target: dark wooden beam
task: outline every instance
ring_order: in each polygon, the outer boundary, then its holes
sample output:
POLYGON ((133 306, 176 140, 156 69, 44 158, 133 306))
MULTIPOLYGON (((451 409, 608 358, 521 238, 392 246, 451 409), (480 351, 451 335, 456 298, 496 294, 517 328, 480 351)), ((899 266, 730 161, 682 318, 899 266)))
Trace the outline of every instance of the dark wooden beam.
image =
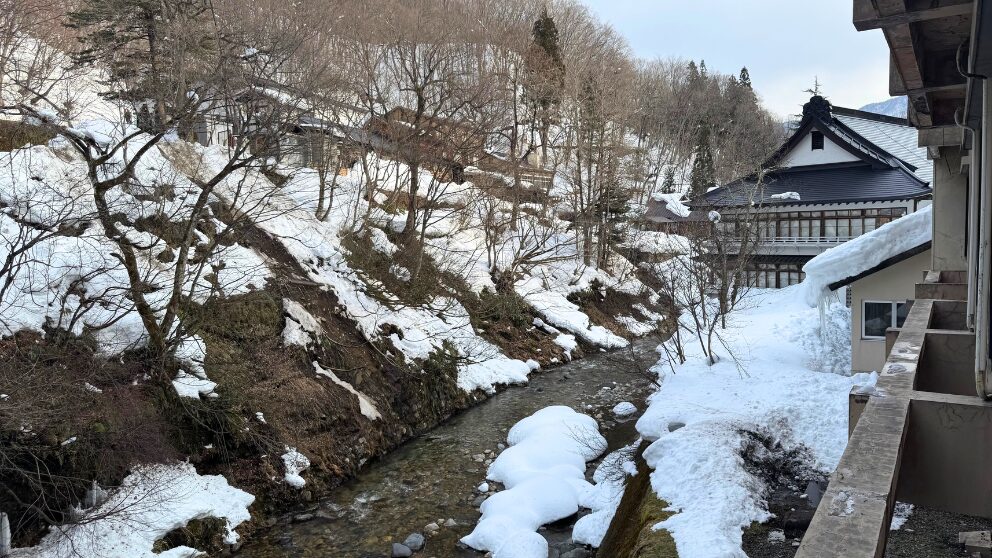
MULTIPOLYGON (((916 83, 911 87, 905 84, 902 76, 898 70, 899 66, 894 55, 890 57, 890 75, 889 84, 890 94, 894 96, 938 93, 961 92, 966 86, 966 79, 958 72, 955 59, 956 51, 950 50, 937 51, 927 50, 925 57, 919 64, 923 83, 916 83)), ((918 48, 915 56, 921 56, 918 48)))
MULTIPOLYGON (((895 71, 899 73, 900 79, 893 80, 890 75, 890 90, 893 82, 897 83, 901 81, 902 87, 906 92, 923 90, 927 85, 924 81, 922 65, 916 55, 920 52, 917 34, 909 23, 884 28, 883 32, 891 52, 891 62, 895 71)), ((934 125, 930 116, 931 108, 926 92, 909 94, 909 120, 915 125, 922 127, 929 127, 934 125)), ((901 1, 891 0, 876 0, 876 6, 880 13, 892 13, 898 10, 898 5, 903 5, 901 1)))
POLYGON ((963 94, 967 88, 967 83, 962 81, 961 83, 941 85, 929 85, 916 89, 894 89, 890 87, 891 96, 914 95, 936 93, 961 92, 963 94))
MULTIPOLYGON (((876 13, 864 13, 858 9, 858 2, 855 6, 855 13, 854 26, 859 31, 884 28, 899 25, 905 25, 918 22, 951 17, 970 15, 973 9, 972 2, 948 5, 913 11, 896 12, 885 16, 880 16, 876 13)), ((859 3, 871 3, 867 1, 859 3)))

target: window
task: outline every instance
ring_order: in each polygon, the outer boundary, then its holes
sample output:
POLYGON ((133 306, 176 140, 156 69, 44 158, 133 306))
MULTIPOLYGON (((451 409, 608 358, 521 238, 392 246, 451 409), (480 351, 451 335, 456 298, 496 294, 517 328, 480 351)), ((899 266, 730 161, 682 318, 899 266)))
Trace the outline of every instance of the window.
POLYGON ((812 133, 811 131, 812 150, 824 150, 824 136, 822 132, 814 131, 812 133))
POLYGON ((874 301, 864 301, 862 317, 862 339, 884 339, 887 327, 902 327, 909 311, 910 305, 904 302, 874 301))

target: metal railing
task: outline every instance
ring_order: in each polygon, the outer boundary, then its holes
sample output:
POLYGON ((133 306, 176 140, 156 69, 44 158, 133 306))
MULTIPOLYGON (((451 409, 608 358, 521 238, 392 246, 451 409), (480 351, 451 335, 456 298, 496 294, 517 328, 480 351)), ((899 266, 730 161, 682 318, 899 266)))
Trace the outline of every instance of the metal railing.
POLYGON ((838 236, 828 237, 824 236, 812 237, 787 237, 778 236, 774 237, 764 237, 760 239, 760 243, 765 244, 839 244, 850 240, 857 237, 849 236, 838 236))

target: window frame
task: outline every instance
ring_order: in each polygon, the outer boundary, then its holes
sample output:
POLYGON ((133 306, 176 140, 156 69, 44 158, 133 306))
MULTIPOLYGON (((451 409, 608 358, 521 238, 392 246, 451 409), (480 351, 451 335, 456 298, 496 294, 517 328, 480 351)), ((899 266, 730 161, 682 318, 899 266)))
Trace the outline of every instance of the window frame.
POLYGON ((904 305, 909 301, 905 300, 877 300, 863 299, 861 302, 861 315, 860 319, 861 339, 873 341, 884 340, 886 336, 872 336, 866 335, 865 329, 866 305, 870 303, 875 304, 890 304, 890 323, 889 328, 895 328, 900 327, 898 324, 898 311, 899 305, 904 305))
POLYGON ((811 131, 811 151, 821 150, 825 150, 825 138, 823 133, 818 131, 811 131))

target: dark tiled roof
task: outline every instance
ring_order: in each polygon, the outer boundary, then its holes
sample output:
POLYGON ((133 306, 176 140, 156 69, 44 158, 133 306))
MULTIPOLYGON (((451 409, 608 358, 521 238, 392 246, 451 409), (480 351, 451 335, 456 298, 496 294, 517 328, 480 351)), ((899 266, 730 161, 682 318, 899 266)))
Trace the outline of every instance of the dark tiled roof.
POLYGON ((681 222, 699 222, 707 220, 707 215, 705 211, 691 211, 688 216, 683 217, 669 209, 665 200, 649 199, 645 213, 641 217, 642 220, 656 223, 681 222))
POLYGON ((767 171, 760 185, 754 176, 737 180, 712 191, 691 202, 691 207, 758 205, 766 206, 864 202, 917 199, 929 196, 931 191, 926 182, 913 173, 918 168, 891 153, 865 137, 833 114, 852 117, 856 111, 834 108, 822 97, 814 95, 804 107, 803 119, 796 131, 765 164, 767 171), (859 162, 777 168, 785 158, 812 129, 819 130, 844 150, 858 158, 859 162), (801 199, 775 199, 770 196, 788 192, 797 192, 801 199))
POLYGON ((692 206, 697 207, 713 206, 718 207, 750 205, 802 205, 806 204, 884 201, 925 198, 931 194, 931 189, 904 167, 878 168, 862 163, 837 165, 827 165, 786 169, 767 174, 760 185, 753 179, 739 180, 705 194, 702 199, 693 200, 692 206), (800 200, 788 199, 773 199, 772 195, 795 191, 800 194, 800 200))

